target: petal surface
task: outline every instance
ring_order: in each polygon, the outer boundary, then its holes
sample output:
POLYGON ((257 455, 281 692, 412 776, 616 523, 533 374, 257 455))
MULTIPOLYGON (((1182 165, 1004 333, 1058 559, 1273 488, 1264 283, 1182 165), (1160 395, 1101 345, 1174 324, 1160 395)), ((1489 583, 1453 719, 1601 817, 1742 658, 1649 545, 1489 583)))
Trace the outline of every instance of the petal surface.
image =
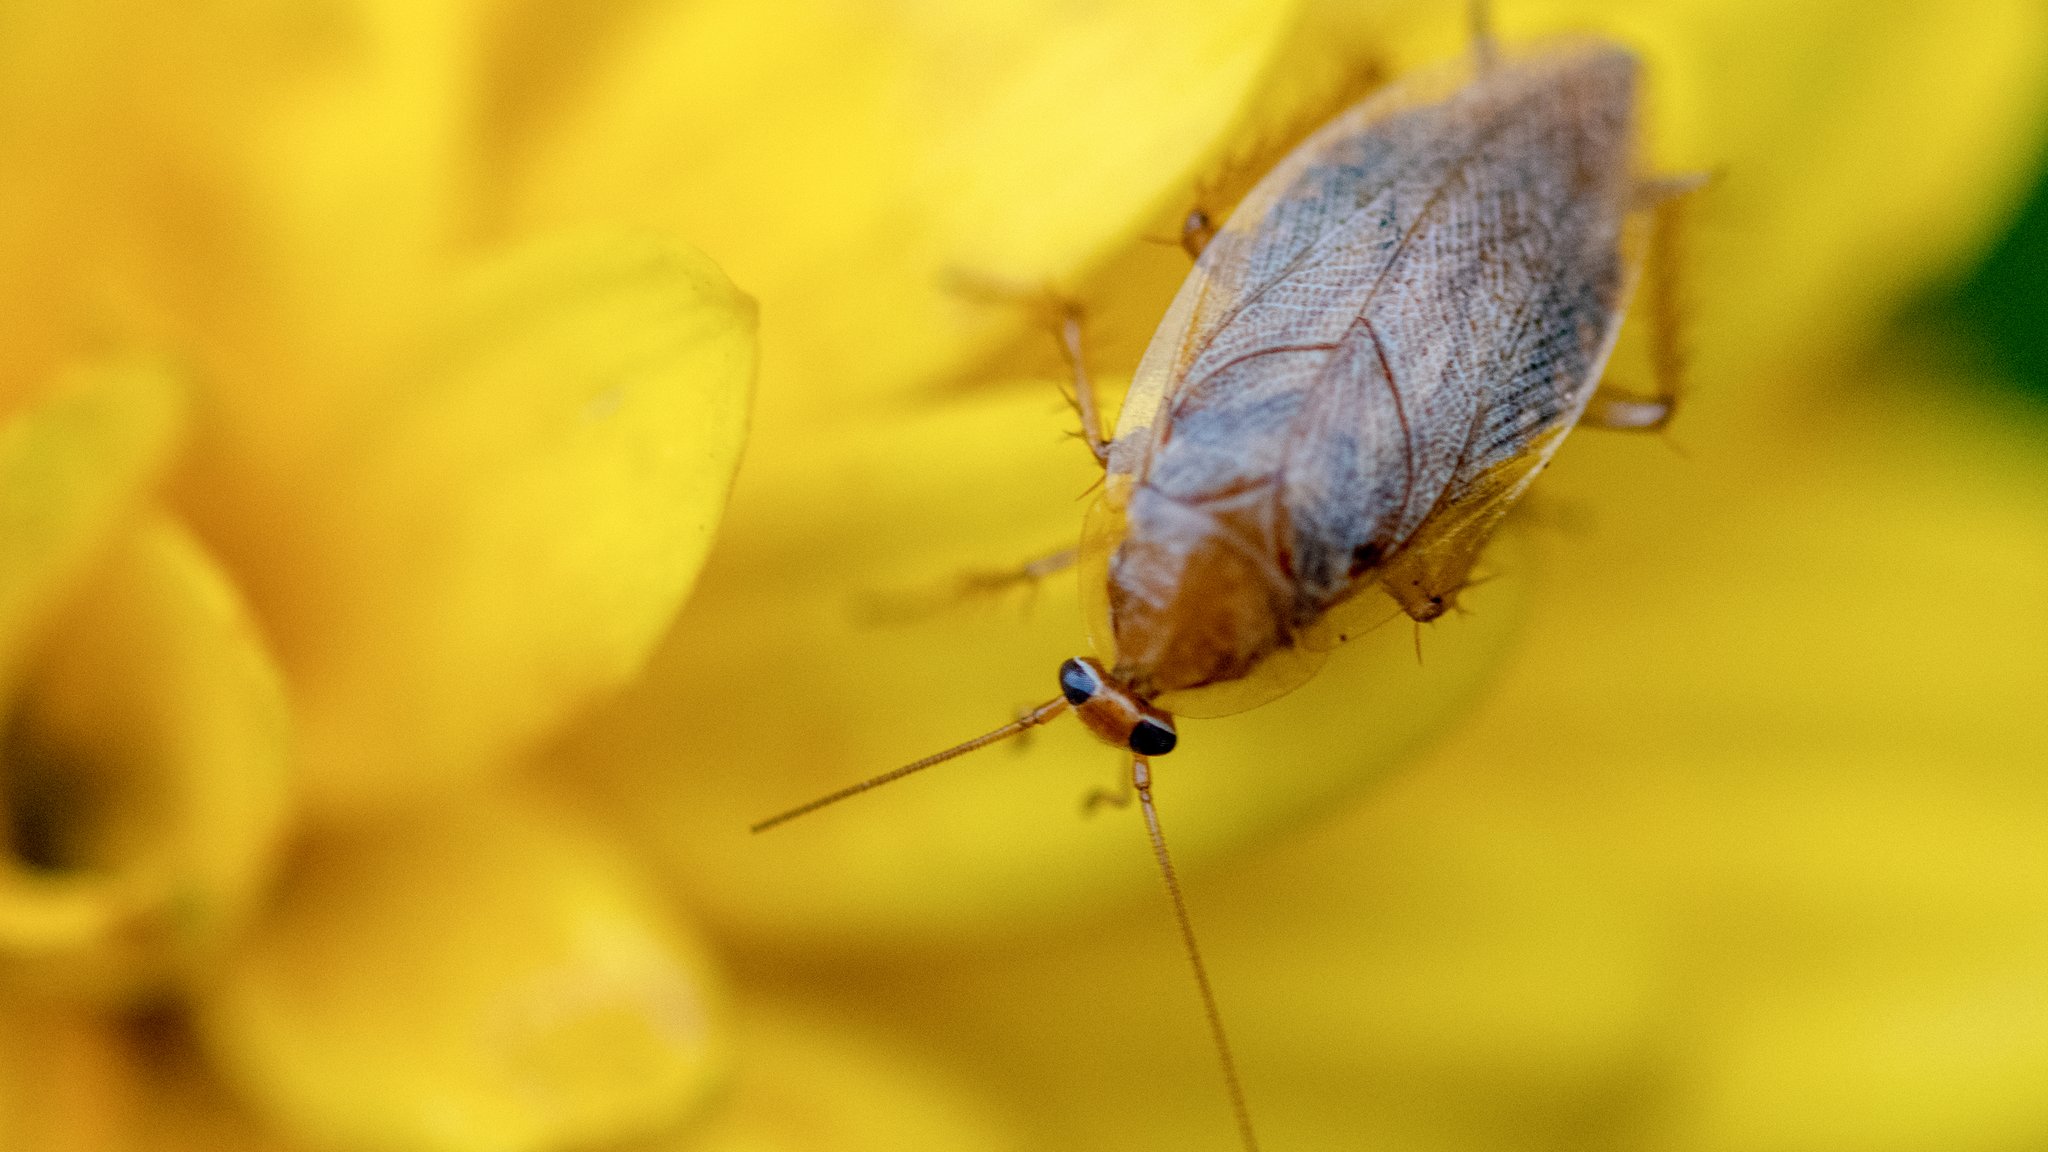
POLYGON ((243 924, 275 862, 289 815, 288 713, 281 678, 248 610, 218 565, 180 524, 160 515, 147 518, 118 542, 56 620, 11 712, 0 789, 10 834, 0 882, 0 957, 40 984, 106 995, 193 977, 243 924))
POLYGON ((979 1152, 1022 1148, 1018 1135, 979 1094, 956 1082, 952 1070, 935 1068, 880 1037, 817 1018, 809 1007, 767 1000, 743 1004, 735 1024, 735 1075, 727 1098, 710 1121, 657 1145, 659 1152, 888 1152, 905 1147, 979 1152))
POLYGON ((471 780, 520 752, 635 673, 688 591, 718 523, 743 439, 754 366, 752 306, 705 257, 657 240, 591 234, 538 243, 475 272, 418 351, 406 404, 361 432, 287 531, 272 609, 302 709, 304 762, 311 801, 330 808, 376 805, 471 780))
POLYGON ((738 0, 652 9, 612 66, 535 141, 508 177, 507 227, 520 230, 615 218, 691 237, 762 301, 772 321, 765 332, 764 422, 835 416, 914 389, 1020 328, 1020 314, 964 304, 943 287, 948 271, 995 274, 1027 285, 1070 278, 1128 241, 1187 181, 1233 117, 1292 16, 1294 5, 1241 0, 1193 6, 1150 0, 1063 7, 1033 3, 853 5, 808 2, 767 10, 738 0))
POLYGON ((45 620, 127 517, 132 516, 164 471, 184 429, 185 385, 158 362, 125 358, 77 364, 50 383, 41 402, 15 414, 0 431, 0 676, 17 677, 45 620))
POLYGON ((314 840, 298 862, 271 913, 228 966, 201 1012, 202 1035, 230 1078, 283 1130, 316 1145, 423 1152, 533 1152, 652 1134, 682 1122, 713 1084, 725 1044, 718 997, 701 947, 612 846, 562 816, 521 800, 479 800, 314 840))

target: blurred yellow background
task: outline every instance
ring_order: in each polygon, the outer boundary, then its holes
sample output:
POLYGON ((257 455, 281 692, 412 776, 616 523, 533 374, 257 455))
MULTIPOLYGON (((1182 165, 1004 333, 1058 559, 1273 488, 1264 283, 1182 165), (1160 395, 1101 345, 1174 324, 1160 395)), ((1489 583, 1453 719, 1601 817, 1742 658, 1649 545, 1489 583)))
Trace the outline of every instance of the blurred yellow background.
MULTIPOLYGON (((0 1111, 0 1150, 411 1152, 1232 1149, 1236 1136, 1136 813, 1078 811, 1122 761, 1067 724, 753 839, 749 822, 1002 723, 1085 644, 1072 582, 883 622, 868 607, 1071 543, 1094 475, 1033 319, 944 289, 958 270, 1070 291, 1087 306, 1099 373, 1120 385, 1187 265, 1169 237, 1190 204, 1366 77, 1396 76, 1464 50, 1462 0, 891 1, 79 0, 0 15, 0 1111)), ((1575 436, 1491 552, 1466 614, 1355 641, 1309 687, 1251 714, 1186 724, 1157 791, 1267 1149, 2002 1150, 2048 1144, 2048 648, 2048 208, 2022 206, 2048 140, 2048 3, 1911 0, 1498 0, 1495 22, 1511 51, 1563 32, 1613 37, 1645 58, 1645 165, 1717 175, 1692 206, 1684 267, 1691 387, 1668 437, 1575 436)), ((1641 379, 1641 333, 1625 332, 1615 374, 1641 379)))

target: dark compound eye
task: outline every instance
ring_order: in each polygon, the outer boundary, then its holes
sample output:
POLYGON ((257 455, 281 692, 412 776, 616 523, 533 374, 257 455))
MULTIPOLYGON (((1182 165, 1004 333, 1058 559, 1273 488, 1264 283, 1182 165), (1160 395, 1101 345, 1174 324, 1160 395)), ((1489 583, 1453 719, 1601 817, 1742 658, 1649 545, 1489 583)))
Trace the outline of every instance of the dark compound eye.
POLYGON ((1077 659, 1069 659, 1062 664, 1059 671, 1059 679, 1062 693, 1070 704, 1077 707, 1092 699, 1100 688, 1099 680, 1093 671, 1077 659))
POLYGON ((1172 728, 1151 719, 1141 719, 1132 730, 1128 743, 1132 751, 1142 756, 1159 756, 1171 752, 1177 744, 1177 734, 1172 728))

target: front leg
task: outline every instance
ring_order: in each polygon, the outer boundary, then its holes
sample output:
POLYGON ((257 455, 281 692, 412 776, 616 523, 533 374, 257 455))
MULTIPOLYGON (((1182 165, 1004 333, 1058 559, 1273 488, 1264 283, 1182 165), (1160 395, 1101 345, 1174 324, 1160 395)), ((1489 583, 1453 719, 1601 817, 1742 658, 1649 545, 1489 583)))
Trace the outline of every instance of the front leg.
POLYGON ((857 601, 857 616, 871 624, 898 625, 930 618, 971 602, 991 600, 1019 587, 1034 595, 1043 580, 1072 568, 1077 562, 1078 550, 1070 546, 1008 567, 966 570, 940 585, 917 590, 867 593, 857 601))
POLYGON ((1082 425, 1083 437, 1099 465, 1106 470, 1109 463, 1109 442, 1103 435, 1100 398, 1087 365, 1082 312, 1077 302, 1060 299, 1058 331, 1063 356, 1070 370, 1073 390, 1073 402, 1082 425))
POLYGON ((1109 443, 1103 432, 1101 400, 1088 366, 1084 315, 1080 302, 1050 287, 1029 288, 983 275, 955 271, 946 279, 949 291, 976 302, 1022 307, 1053 333, 1071 377, 1072 391, 1068 396, 1080 419, 1082 437, 1100 466, 1108 467, 1109 443))

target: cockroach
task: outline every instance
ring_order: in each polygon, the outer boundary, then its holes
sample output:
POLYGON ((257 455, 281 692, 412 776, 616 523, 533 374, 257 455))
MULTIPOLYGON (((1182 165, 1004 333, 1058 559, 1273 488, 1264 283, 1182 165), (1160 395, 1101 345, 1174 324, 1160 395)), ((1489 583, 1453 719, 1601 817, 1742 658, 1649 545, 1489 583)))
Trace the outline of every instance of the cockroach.
POLYGON ((1483 0, 1474 0, 1469 58, 1386 86, 1328 121, 1273 167, 1217 229, 1206 212, 1190 212, 1182 239, 1197 259, 1137 368, 1111 438, 1104 439, 1076 307, 1062 309, 1058 325, 1086 441, 1104 470, 1104 485, 1084 524, 1077 555, 1095 652, 1060 665, 1057 695, 993 731, 758 823, 757 832, 1074 713, 1094 735, 1129 755, 1130 781, 1177 920, 1244 1147, 1257 1148, 1248 1108, 1154 803, 1151 761, 1176 748, 1175 715, 1220 715, 1268 701, 1307 680, 1323 654, 1388 601, 1419 623, 1449 610, 1488 539, 1575 425, 1661 429, 1675 408, 1677 364, 1663 274, 1652 278, 1657 396, 1611 391, 1600 384, 1635 278, 1636 219, 1650 214, 1650 262, 1660 264, 1676 199, 1699 179, 1641 177, 1635 157, 1638 58, 1601 39, 1565 41, 1509 56, 1497 50, 1483 0))

